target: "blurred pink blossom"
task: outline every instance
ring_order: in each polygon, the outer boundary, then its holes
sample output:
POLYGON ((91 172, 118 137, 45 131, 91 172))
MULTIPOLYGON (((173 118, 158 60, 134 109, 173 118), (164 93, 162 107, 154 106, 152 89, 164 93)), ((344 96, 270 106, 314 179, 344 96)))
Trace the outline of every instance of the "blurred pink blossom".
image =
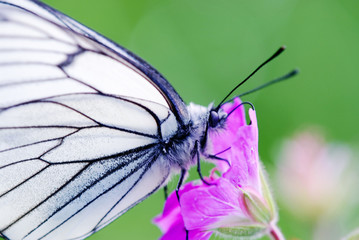
POLYGON ((327 217, 335 213, 342 204, 345 197, 348 191, 349 164, 353 156, 352 150, 348 147, 343 145, 326 143, 321 135, 317 132, 312 130, 300 133, 290 140, 287 140, 283 146, 280 157, 278 172, 278 182, 281 194, 285 204, 298 216, 304 218, 309 218, 314 220, 324 215, 327 217))
POLYGON ((297 219, 301 219, 312 224, 313 228, 313 234, 312 239, 338 239, 352 227, 345 223, 344 217, 348 213, 352 213, 358 203, 357 186, 358 180, 357 173, 357 167, 354 163, 354 151, 347 145, 336 143, 327 143, 317 129, 312 129, 301 132, 289 140, 285 141, 282 146, 278 164, 277 180, 279 192, 283 206, 297 219))
MULTIPOLYGON (((277 216, 272 197, 265 179, 258 155, 258 131, 255 110, 249 109, 250 125, 246 123, 244 107, 236 108, 228 117, 225 130, 218 132, 210 132, 209 138, 212 143, 212 149, 214 153, 221 153, 216 156, 230 161, 230 167, 226 161, 216 161, 216 168, 223 176, 218 176, 212 171, 211 175, 205 180, 211 184, 210 186, 200 181, 196 183, 191 182, 184 185, 180 192, 180 207, 175 193, 171 194, 166 202, 163 214, 155 218, 155 222, 163 232, 162 240, 177 239, 184 240, 188 229, 189 239, 209 239, 212 233, 237 239, 259 237, 271 233, 274 239, 284 239, 276 226, 277 216)), ((241 103, 237 97, 234 102, 225 104, 222 108, 225 112, 229 113, 241 103)))

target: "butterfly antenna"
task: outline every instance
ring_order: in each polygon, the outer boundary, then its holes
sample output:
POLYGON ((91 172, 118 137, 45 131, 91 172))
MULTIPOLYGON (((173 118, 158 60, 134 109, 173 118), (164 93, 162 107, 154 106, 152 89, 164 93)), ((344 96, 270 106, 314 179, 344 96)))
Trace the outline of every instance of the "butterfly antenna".
POLYGON ((295 69, 290 72, 280 77, 268 82, 253 89, 238 95, 238 96, 235 97, 241 97, 250 94, 259 90, 263 88, 267 87, 271 85, 282 81, 290 78, 293 77, 299 73, 299 70, 297 69, 295 69))
POLYGON ((216 108, 215 111, 218 111, 220 107, 232 93, 236 90, 249 79, 260 69, 269 62, 278 56, 285 50, 285 46, 283 46, 279 48, 273 55, 260 65, 246 78, 230 91, 220 103, 216 108))
POLYGON ((254 105, 250 102, 243 102, 237 106, 230 111, 227 115, 227 119, 228 117, 229 116, 236 110, 240 107, 246 104, 250 106, 253 110, 255 110, 254 105))

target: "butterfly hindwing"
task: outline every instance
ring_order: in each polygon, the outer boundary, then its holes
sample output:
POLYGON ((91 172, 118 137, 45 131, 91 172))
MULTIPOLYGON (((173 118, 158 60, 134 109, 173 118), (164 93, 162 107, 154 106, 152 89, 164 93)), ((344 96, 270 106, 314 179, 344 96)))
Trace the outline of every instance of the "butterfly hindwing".
POLYGON ((48 239, 54 239, 58 236, 64 237, 64 233, 71 233, 68 239, 88 234, 97 230, 157 189, 168 178, 169 168, 159 156, 162 150, 158 140, 160 126, 175 117, 167 110, 166 117, 164 107, 158 104, 146 102, 147 106, 134 104, 127 100, 93 94, 69 95, 18 105, 0 111, 0 137, 3 141, 0 145, 0 176, 1 180, 0 205, 0 226, 4 234, 12 239, 28 239, 37 239, 48 235, 48 239), (140 124, 134 125, 135 121, 126 117, 121 119, 120 114, 111 112, 111 108, 131 113, 144 121, 140 124), (163 107, 162 112, 158 110, 159 124, 147 111, 151 109, 163 107), (92 107, 109 106, 102 111, 91 114, 92 109, 83 103, 93 103, 92 107), (49 118, 41 115, 44 111, 53 115, 49 118), (24 116, 28 121, 20 121, 24 116), (76 226, 76 231, 69 229, 76 226), (115 123, 110 121, 116 119, 115 123))

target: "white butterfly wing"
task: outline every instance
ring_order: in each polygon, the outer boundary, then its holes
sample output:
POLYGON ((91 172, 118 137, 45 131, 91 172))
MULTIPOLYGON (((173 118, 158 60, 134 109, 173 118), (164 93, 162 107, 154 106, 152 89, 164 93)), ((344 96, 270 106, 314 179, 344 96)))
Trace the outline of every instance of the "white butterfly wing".
MULTIPOLYGON (((112 51, 110 41, 103 44, 96 41, 102 37, 40 3, 22 0, 15 1, 0 1, 0 234, 9 239, 66 239, 83 238, 105 226, 159 188, 169 176, 169 165, 163 157, 161 141, 176 133, 178 119, 184 116, 180 99, 175 92, 167 94, 166 89, 162 90, 156 83, 123 56, 134 57, 121 48, 112 51), (78 33, 66 28, 67 24, 72 25, 72 29, 76 28, 78 33)), ((149 70, 153 71, 149 66, 145 66, 149 70)))
MULTIPOLYGON (((33 13, 8 5, 2 5, 0 15, 1 20, 0 60, 2 64, 0 69, 2 74, 0 84, 5 85, 21 83, 28 83, 24 91, 31 90, 32 84, 41 81, 60 81, 58 89, 53 89, 52 84, 48 85, 58 94, 76 92, 97 92, 134 97, 156 102, 168 107, 167 101, 158 89, 145 74, 108 49, 95 42, 51 22, 33 13)), ((7 96, 8 89, 3 88, 0 97, 7 96)), ((36 11, 39 7, 31 2, 21 0, 21 3, 33 4, 36 11)))

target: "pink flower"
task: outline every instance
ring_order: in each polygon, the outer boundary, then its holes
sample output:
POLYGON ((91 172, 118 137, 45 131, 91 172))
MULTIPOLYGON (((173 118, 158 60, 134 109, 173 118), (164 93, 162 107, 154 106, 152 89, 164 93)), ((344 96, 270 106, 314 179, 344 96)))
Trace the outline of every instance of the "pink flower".
MULTIPOLYGON (((212 185, 207 185, 202 182, 188 183, 180 190, 181 208, 174 192, 167 200, 163 214, 156 218, 155 222, 164 233, 162 240, 173 239, 185 239, 187 229, 189 233, 189 239, 209 239, 212 233, 228 237, 259 237, 273 230, 277 218, 272 198, 264 177, 258 154, 258 132, 255 111, 250 108, 249 113, 251 124, 247 125, 243 106, 230 112, 242 102, 237 98, 234 102, 225 104, 222 109, 229 114, 226 129, 220 132, 210 132, 213 153, 221 153, 216 156, 230 161, 230 167, 226 161, 216 161, 217 168, 223 176, 217 177, 213 170, 210 177, 205 180, 212 185)), ((282 239, 276 228, 277 239, 282 239)))
MULTIPOLYGON (((217 165, 224 173, 224 178, 231 180, 234 185, 238 185, 239 187, 252 188, 255 192, 260 192, 259 164, 258 147, 258 131, 256 115, 254 109, 249 109, 249 115, 251 123, 249 126, 246 122, 244 108, 240 107, 231 113, 231 114, 227 119, 227 127, 226 131, 210 133, 210 138, 213 146, 212 148, 215 153, 220 152, 230 147, 230 149, 216 156, 229 160, 231 164, 230 170, 227 163, 222 161, 218 161, 217 165)), ((233 103, 228 103, 223 106, 222 109, 229 113, 242 102, 237 97, 233 103)))

